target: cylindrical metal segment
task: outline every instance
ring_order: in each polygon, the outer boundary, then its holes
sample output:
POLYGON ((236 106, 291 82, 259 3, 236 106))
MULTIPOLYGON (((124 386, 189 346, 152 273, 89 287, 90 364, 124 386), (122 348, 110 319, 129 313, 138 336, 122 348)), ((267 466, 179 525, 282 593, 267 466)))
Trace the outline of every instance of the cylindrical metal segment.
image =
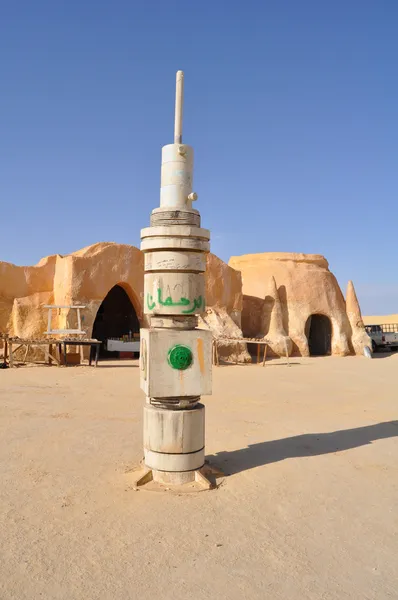
POLYGON ((193 148, 189 146, 181 144, 171 144, 162 148, 161 184, 160 193, 160 206, 179 207, 191 207, 192 203, 188 196, 192 192, 193 178, 193 148))
POLYGON ((167 208, 163 208, 157 211, 152 211, 150 221, 151 227, 160 226, 183 225, 194 226, 200 228, 201 220, 198 211, 167 208))
POLYGON ((203 404, 197 404, 194 409, 184 410, 167 410, 150 405, 144 406, 144 447, 155 452, 169 454, 182 454, 195 452, 204 448, 205 442, 205 409, 203 404))
POLYGON ((181 271, 204 272, 206 269, 206 256, 204 253, 180 251, 158 251, 154 252, 145 252, 145 271, 181 271))
POLYGON ((207 229, 186 225, 172 225, 170 226, 163 226, 149 227, 141 229, 141 240, 145 239, 149 237, 172 237, 195 238, 203 239, 208 241, 210 238, 210 231, 207 229))
POLYGON ((161 155, 162 166, 167 165, 165 164, 180 162, 186 165, 187 170, 192 170, 193 165, 194 151, 192 146, 185 144, 173 143, 175 144, 167 144, 162 147, 162 157, 161 155))
POLYGON ((200 396, 179 396, 181 397, 169 398, 171 397, 161 398, 150 398, 150 404, 158 408, 169 410, 180 410, 191 409, 197 405, 200 400, 200 396))
POLYGON ((150 326, 154 328, 180 329, 187 330, 191 330, 195 329, 198 325, 198 318, 196 315, 190 316, 177 316, 179 315, 169 316, 166 315, 162 316, 150 316, 150 326))
POLYGON ((184 89, 184 75, 183 71, 179 70, 176 74, 176 90, 175 113, 174 139, 175 143, 182 143, 182 131, 183 111, 184 89))
POLYGON ((161 273, 157 272, 149 272, 144 275, 144 314, 169 315, 193 315, 202 314, 205 310, 205 286, 204 275, 200 273, 178 272, 168 272, 166 271, 161 273))
POLYGON ((174 209, 166 207, 157 207, 152 210, 151 215, 162 214, 166 214, 170 212, 176 212, 179 214, 191 214, 200 217, 200 213, 197 209, 191 208, 187 208, 179 209, 181 208, 174 209))
POLYGON ((209 252, 210 248, 209 242, 203 239, 184 237, 175 237, 159 236, 157 237, 147 237, 141 241, 141 250, 145 252, 153 250, 162 249, 166 250, 168 249, 191 250, 199 252, 209 252))
POLYGON ((187 454, 167 454, 154 452, 144 448, 144 461, 146 466, 152 469, 160 471, 179 472, 196 470, 202 468, 205 462, 205 452, 204 448, 195 453, 187 454))

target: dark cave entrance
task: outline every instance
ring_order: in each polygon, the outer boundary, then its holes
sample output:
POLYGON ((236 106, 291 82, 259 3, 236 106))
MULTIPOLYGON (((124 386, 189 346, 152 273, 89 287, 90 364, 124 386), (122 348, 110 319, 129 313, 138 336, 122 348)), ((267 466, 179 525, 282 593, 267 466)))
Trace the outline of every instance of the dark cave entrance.
POLYGON ((305 330, 308 341, 309 350, 310 356, 325 356, 331 354, 331 349, 332 327, 330 319, 327 316, 318 314, 314 314, 309 317, 307 321, 305 330))
POLYGON ((109 352, 107 349, 107 339, 112 338, 119 338, 139 333, 140 325, 135 309, 126 291, 119 285, 115 285, 109 292, 103 301, 99 308, 94 322, 92 336, 102 342, 100 349, 100 358, 119 358, 119 352, 109 352))

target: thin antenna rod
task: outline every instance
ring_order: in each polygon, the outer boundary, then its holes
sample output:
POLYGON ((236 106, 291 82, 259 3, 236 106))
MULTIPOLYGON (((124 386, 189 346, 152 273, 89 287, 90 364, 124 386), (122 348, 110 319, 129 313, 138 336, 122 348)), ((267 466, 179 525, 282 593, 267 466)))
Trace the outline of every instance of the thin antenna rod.
POLYGON ((174 139, 174 143, 178 144, 182 144, 182 131, 183 109, 184 78, 184 74, 183 71, 177 71, 176 78, 176 91, 175 114, 174 139))

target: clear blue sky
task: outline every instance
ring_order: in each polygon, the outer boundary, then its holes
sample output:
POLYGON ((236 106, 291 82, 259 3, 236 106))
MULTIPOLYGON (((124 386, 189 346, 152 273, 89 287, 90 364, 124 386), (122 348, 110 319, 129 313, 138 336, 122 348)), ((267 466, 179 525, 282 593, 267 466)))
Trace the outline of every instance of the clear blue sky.
POLYGON ((0 11, 0 140, 1 260, 32 265, 45 255, 70 252, 101 240, 139 245, 139 230, 149 224, 149 212, 159 204, 160 146, 172 142, 175 71, 185 70, 185 107, 184 140, 196 149, 195 184, 203 226, 212 229, 212 250, 226 261, 233 255, 274 250, 325 254, 344 291, 348 278, 354 280, 364 314, 398 312, 398 167, 398 2, 394 0, 273 0, 217 0, 205 2, 146 0, 67 0, 18 0, 2 3, 0 11))

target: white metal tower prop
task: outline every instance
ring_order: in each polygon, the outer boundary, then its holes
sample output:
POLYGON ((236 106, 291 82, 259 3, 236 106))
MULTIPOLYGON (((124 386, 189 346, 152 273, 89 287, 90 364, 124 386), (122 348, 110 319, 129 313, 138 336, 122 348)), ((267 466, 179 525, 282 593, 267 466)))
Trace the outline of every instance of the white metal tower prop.
POLYGON ((144 310, 149 319, 149 329, 141 329, 141 348, 140 361, 141 387, 147 396, 144 411, 144 450, 146 473, 140 483, 144 483, 152 479, 157 482, 178 485, 196 481, 206 484, 202 469, 205 462, 205 407, 200 403, 201 395, 211 395, 211 351, 212 335, 210 331, 198 329, 198 316, 205 311, 205 287, 204 276, 210 236, 209 231, 200 227, 200 213, 191 206, 197 195, 192 191, 193 171, 193 148, 182 143, 183 98, 184 74, 178 70, 176 78, 176 94, 174 143, 162 147, 160 206, 151 212, 150 227, 141 230, 141 248, 145 256, 144 310))

